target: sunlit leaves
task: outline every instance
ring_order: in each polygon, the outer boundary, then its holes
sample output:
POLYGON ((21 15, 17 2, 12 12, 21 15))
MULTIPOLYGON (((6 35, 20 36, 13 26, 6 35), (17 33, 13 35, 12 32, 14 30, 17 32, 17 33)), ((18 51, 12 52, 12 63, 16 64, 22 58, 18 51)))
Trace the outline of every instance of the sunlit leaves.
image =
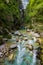
POLYGON ((9 3, 9 0, 6 0, 6 3, 9 3))
POLYGON ((32 18, 32 17, 36 17, 37 19, 37 15, 39 20, 42 19, 43 9, 43 0, 29 0, 29 5, 28 3, 27 7, 25 11, 26 15, 26 19, 28 16, 28 20, 32 18), (41 14, 41 19, 40 17, 41 14))

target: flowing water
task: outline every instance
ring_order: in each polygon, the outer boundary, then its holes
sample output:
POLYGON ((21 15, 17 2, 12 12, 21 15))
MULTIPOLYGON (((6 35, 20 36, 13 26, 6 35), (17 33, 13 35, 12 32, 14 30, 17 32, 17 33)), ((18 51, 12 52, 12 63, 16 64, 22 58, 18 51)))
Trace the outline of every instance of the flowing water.
MULTIPOLYGON (((16 55, 16 58, 15 57, 12 63, 8 61, 8 59, 5 59, 5 65, 38 65, 36 63, 37 58, 36 57, 37 54, 36 54, 37 50, 33 49, 33 51, 28 51, 25 46, 27 44, 27 42, 29 42, 29 41, 25 41, 23 40, 21 41, 20 39, 19 42, 17 42, 17 47, 19 48, 17 49, 17 55, 16 55)), ((34 44, 35 42, 34 40, 30 40, 31 42, 30 44, 34 44), (34 41, 34 43, 33 42, 34 41)), ((15 40, 15 38, 12 39, 15 40)), ((29 44, 29 43, 28 43, 29 44)), ((14 53, 15 54, 15 53, 14 53)))
POLYGON ((25 9, 28 3, 28 0, 21 0, 24 8, 25 9))
MULTIPOLYGON (((18 43, 17 41, 17 48, 18 46, 17 50, 16 59, 15 57, 12 63, 7 60, 9 59, 5 59, 4 65, 37 65, 36 62, 37 58, 36 57, 37 53, 36 55, 36 50, 30 51, 32 50, 27 50, 25 46, 27 43, 28 41, 28 45, 29 43, 33 45, 36 41, 36 38, 33 39, 35 40, 31 40, 31 39, 26 42, 27 41, 22 40, 21 42, 20 39, 18 43)), ((28 0, 22 0, 22 4, 24 8, 25 9, 28 3, 28 0)), ((14 35, 10 41, 13 42, 15 42, 16 38, 15 40, 16 36, 14 39, 14 35)), ((14 54, 15 54, 15 53, 14 52, 14 54)))
POLYGON ((17 65, 21 65, 22 61, 23 61, 23 57, 25 53, 26 49, 25 51, 25 48, 21 48, 20 44, 19 46, 18 44, 18 52, 17 61, 17 65))
POLYGON ((36 65, 36 50, 33 51, 33 55, 32 64, 30 65, 36 65))

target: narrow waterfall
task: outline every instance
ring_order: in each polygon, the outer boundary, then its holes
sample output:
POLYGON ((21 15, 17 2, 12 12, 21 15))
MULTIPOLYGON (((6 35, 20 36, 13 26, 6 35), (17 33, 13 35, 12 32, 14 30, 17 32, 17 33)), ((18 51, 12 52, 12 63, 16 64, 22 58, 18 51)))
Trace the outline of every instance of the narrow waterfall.
POLYGON ((28 0, 21 0, 22 2, 23 8, 25 9, 28 3, 28 0))

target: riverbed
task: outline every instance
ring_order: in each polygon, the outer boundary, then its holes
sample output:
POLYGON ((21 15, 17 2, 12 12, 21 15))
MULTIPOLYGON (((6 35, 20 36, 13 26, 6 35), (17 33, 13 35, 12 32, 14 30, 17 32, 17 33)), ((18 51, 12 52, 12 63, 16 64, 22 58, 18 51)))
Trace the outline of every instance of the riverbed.
MULTIPOLYGON (((38 47, 39 48, 39 43, 36 42, 37 39, 35 36, 33 36, 34 35, 33 32, 30 33, 30 32, 28 32, 25 30, 24 31, 19 31, 20 32, 20 34, 18 33, 18 35, 17 35, 17 32, 16 35, 15 34, 12 34, 12 39, 10 39, 7 41, 6 45, 8 47, 9 50, 10 46, 12 46, 13 44, 16 44, 17 45, 17 48, 15 48, 10 50, 10 53, 9 54, 8 57, 4 57, 4 62, 0 63, 1 65, 41 65, 40 60, 39 58, 37 58, 38 47), (20 34, 22 34, 21 36, 20 34), (33 34, 33 35, 32 34, 33 34)), ((40 53, 39 54, 40 54, 40 53)))

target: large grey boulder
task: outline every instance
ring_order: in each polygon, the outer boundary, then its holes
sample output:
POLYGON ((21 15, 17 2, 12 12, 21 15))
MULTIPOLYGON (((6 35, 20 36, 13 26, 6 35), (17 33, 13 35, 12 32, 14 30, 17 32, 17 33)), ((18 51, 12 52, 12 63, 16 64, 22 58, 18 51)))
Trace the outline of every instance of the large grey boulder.
POLYGON ((16 49, 17 48, 17 44, 12 44, 10 47, 10 49, 16 49))
POLYGON ((1 45, 0 46, 0 50, 4 49, 5 48, 5 44, 1 45))
POLYGON ((23 37, 27 37, 28 35, 27 34, 23 34, 23 37))
POLYGON ((39 38, 41 36, 37 33, 34 33, 33 36, 39 38))

